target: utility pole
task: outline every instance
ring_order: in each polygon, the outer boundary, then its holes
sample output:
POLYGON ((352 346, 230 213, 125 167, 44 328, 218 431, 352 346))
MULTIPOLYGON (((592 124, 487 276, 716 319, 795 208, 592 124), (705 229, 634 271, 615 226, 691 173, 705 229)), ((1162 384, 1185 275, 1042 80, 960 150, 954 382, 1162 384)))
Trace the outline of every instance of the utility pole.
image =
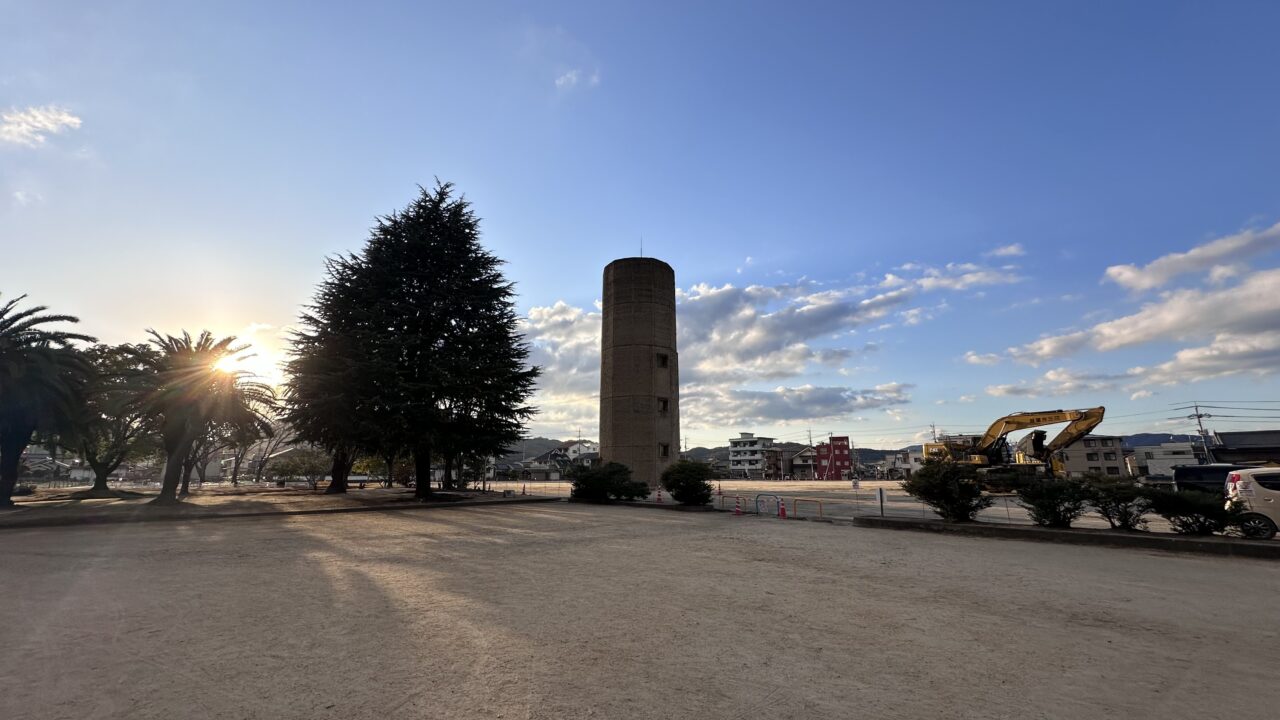
POLYGON ((936 443, 937 441, 937 433, 936 424, 932 423, 930 425, 932 441, 936 443))
POLYGON ((1203 425, 1202 419, 1207 417, 1209 418, 1214 417, 1210 414, 1201 412, 1197 401, 1192 403, 1195 411, 1193 415, 1189 415, 1187 419, 1195 419, 1197 424, 1205 453, 1206 459, 1209 463, 1213 463, 1214 459, 1208 443, 1208 435, 1203 425))

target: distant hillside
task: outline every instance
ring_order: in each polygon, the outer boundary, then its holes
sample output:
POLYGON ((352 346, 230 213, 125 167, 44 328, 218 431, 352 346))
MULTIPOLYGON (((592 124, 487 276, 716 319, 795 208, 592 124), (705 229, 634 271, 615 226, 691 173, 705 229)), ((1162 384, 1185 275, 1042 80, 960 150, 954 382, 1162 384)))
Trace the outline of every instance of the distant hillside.
POLYGON ((524 439, 510 447, 505 455, 498 460, 498 464, 508 464, 520 462, 524 459, 531 459, 574 440, 559 440, 541 437, 524 439))

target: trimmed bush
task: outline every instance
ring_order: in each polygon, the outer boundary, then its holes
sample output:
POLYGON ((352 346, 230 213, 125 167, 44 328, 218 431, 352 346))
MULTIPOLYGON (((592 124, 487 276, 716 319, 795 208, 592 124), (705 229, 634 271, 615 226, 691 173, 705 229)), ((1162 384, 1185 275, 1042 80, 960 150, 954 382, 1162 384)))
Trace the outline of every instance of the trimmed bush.
POLYGON ((920 469, 902 482, 902 488, 910 495, 931 508, 949 522, 972 522, 979 511, 991 506, 993 499, 983 494, 976 480, 976 469, 972 466, 927 458, 920 469))
POLYGON ((1228 506, 1221 496, 1194 490, 1183 490, 1179 491, 1150 489, 1143 491, 1150 503, 1151 510, 1168 521, 1176 533, 1185 535, 1206 536, 1223 532, 1240 524, 1243 512, 1237 502, 1228 506))
POLYGON ((661 474, 661 485, 677 503, 698 506, 707 504, 711 501, 713 490, 710 480, 714 474, 712 468, 706 464, 685 460, 681 460, 671 465, 661 474))
POLYGON ((572 482, 571 498, 592 502, 607 502, 611 500, 634 500, 648 496, 649 488, 645 483, 631 480, 631 472, 628 466, 612 462, 599 467, 586 468, 580 467, 574 469, 569 476, 572 482))
POLYGON ((1072 522, 1087 512, 1089 496, 1086 486, 1078 480, 1070 479, 1044 479, 1029 483, 1017 489, 1017 494, 1020 502, 1027 510, 1032 520, 1039 525, 1055 528, 1070 528, 1072 522))
POLYGON ((1147 521, 1144 516, 1151 510, 1151 503, 1146 491, 1129 480, 1109 477, 1095 473, 1090 473, 1083 478, 1090 503, 1097 512, 1107 520, 1112 529, 1131 531, 1143 531, 1147 529, 1147 521))
POLYGON ((17 484, 11 494, 13 496, 30 496, 35 494, 37 486, 33 484, 17 484))

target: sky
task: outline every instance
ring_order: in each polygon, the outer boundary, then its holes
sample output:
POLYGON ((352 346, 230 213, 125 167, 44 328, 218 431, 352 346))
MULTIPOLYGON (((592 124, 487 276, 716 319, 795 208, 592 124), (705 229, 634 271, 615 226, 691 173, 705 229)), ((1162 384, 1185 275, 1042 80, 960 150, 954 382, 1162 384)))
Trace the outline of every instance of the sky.
MULTIPOLYGON (((0 292, 81 317, 81 329, 109 342, 141 342, 147 329, 235 334, 255 346, 247 365, 276 382, 289 330, 322 274, 324 256, 359 249, 376 217, 401 208, 436 178, 455 183, 481 216, 485 245, 506 261, 534 359, 543 369, 532 435, 593 437, 597 430, 601 272, 608 261, 641 253, 668 261, 678 277, 682 433, 689 446, 717 446, 744 430, 795 441, 845 434, 861 447, 900 447, 939 431, 979 431, 1006 412, 1106 405, 1109 418, 1098 432, 1187 432, 1195 426, 1174 408, 1189 400, 1280 400, 1280 137, 1279 46, 1274 41, 1280 6, 1272 2, 467 2, 61 2, 0 0, 0 292)), ((1271 426, 1265 417, 1209 419, 1218 431, 1271 426)))

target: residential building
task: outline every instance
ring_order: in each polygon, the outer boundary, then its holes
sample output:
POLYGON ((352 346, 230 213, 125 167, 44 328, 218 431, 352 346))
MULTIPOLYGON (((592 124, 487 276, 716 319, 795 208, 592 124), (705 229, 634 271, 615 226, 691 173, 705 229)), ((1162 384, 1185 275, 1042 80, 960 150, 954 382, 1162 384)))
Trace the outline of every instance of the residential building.
POLYGON ((782 447, 774 447, 764 448, 763 454, 764 460, 763 479, 768 480, 782 480, 784 477, 784 467, 788 453, 781 448, 782 447))
POLYGON ((1208 462, 1201 443, 1183 442, 1171 442, 1154 445, 1136 446, 1132 448, 1132 455, 1128 456, 1131 474, 1138 477, 1148 476, 1155 477, 1172 477, 1173 473, 1172 468, 1179 465, 1192 465, 1203 464, 1208 462))
POLYGON ((1109 476, 1125 476, 1128 471, 1122 446, 1122 436, 1091 435, 1084 437, 1060 451, 1059 456, 1063 463, 1067 477, 1079 477, 1089 473, 1096 473, 1109 476))
POLYGON ((852 470, 852 462, 851 445, 848 437, 830 437, 828 443, 821 443, 816 446, 816 479, 831 480, 839 480, 848 478, 852 470))
POLYGON ((789 478, 797 480, 811 480, 816 478, 816 451, 814 447, 808 446, 793 454, 789 462, 789 467, 785 468, 785 473, 789 478))
POLYGON ((588 440, 579 440, 568 443, 563 449, 570 459, 577 461, 584 455, 589 454, 599 454, 599 445, 597 442, 588 440))
POLYGON ((754 433, 744 432, 737 438, 730 439, 730 463, 729 468, 731 477, 760 478, 764 476, 765 470, 765 459, 764 450, 773 446, 773 438, 755 436, 754 433))
POLYGON ((1260 431, 1239 431, 1214 433, 1214 443, 1210 448, 1214 461, 1221 463, 1280 462, 1280 430, 1262 430, 1260 431))

